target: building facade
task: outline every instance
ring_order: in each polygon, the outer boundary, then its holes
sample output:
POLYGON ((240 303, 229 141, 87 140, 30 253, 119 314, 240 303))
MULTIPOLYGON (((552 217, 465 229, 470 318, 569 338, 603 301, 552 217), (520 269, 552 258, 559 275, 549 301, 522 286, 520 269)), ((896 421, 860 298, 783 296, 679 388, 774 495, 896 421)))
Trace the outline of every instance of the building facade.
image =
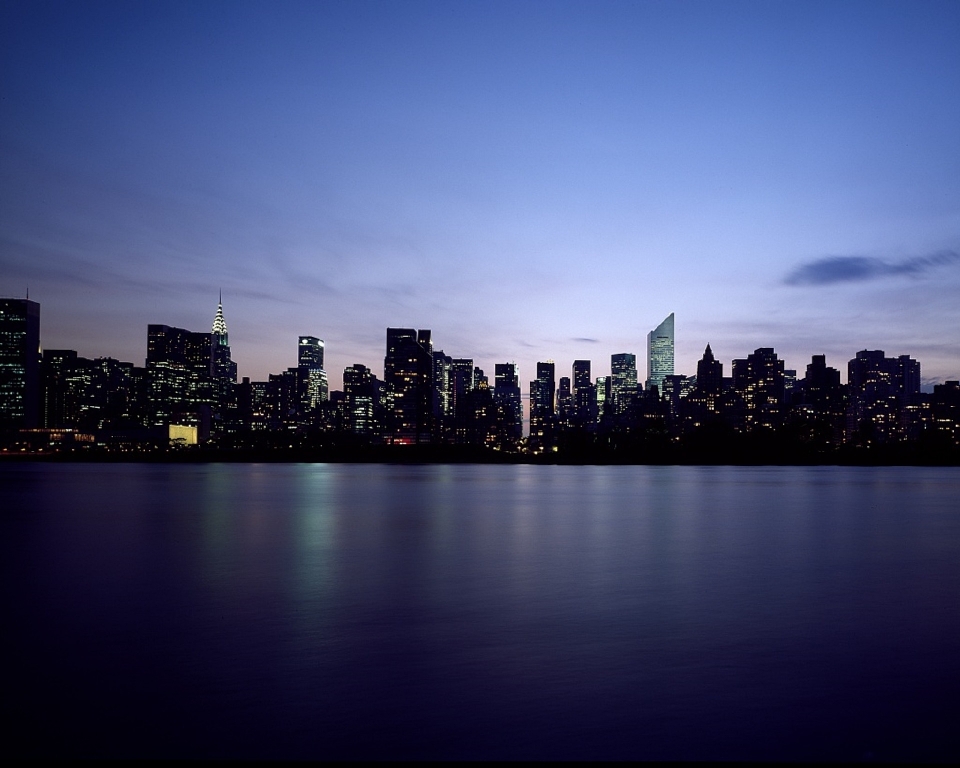
POLYGON ((674 375, 674 349, 675 345, 674 330, 674 313, 671 313, 654 329, 647 335, 647 372, 646 389, 656 386, 661 393, 664 377, 674 375))
POLYGON ((28 299, 0 299, 0 431, 11 431, 25 428, 31 429, 39 426, 41 413, 40 388, 40 304, 28 299))

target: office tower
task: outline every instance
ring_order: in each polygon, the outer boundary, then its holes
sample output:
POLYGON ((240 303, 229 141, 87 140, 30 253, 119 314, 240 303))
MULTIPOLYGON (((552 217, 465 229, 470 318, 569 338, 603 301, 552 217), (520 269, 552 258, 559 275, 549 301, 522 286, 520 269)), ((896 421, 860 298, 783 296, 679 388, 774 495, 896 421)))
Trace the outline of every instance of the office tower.
POLYGON ((646 389, 655 386, 662 392, 663 377, 674 374, 674 313, 671 313, 665 320, 647 335, 647 372, 646 389))
POLYGON ((630 353, 621 353, 611 355, 610 399, 614 413, 623 413, 628 409, 636 393, 638 377, 637 378, 636 356, 630 353))
POLYGON ((434 407, 435 396, 434 387, 433 349, 430 331, 401 328, 387 328, 386 353, 384 361, 384 381, 389 401, 388 423, 384 435, 388 443, 398 445, 423 444, 434 441, 436 421, 434 407))
POLYGON ((556 418, 555 397, 556 386, 555 377, 555 365, 553 361, 537 362, 537 378, 530 383, 530 446, 532 451, 536 453, 551 452, 555 447, 555 422, 556 418))
POLYGON ((574 405, 576 410, 575 423, 580 426, 592 425, 596 421, 597 413, 597 393, 591 378, 591 360, 574 360, 572 367, 572 377, 574 405))
POLYGON ((212 370, 214 378, 224 382, 236 383, 237 377, 237 364, 232 361, 227 326, 224 319, 221 295, 211 332, 212 342, 212 370))
POLYGON ((434 387, 433 408, 437 426, 437 434, 445 436, 452 431, 453 413, 453 400, 451 371, 453 359, 441 350, 435 350, 433 354, 433 381, 434 387))
POLYGON ((369 368, 361 364, 355 364, 344 369, 343 379, 344 385, 343 393, 345 410, 344 417, 345 427, 348 432, 372 440, 381 434, 379 421, 380 403, 378 380, 369 368))
POLYGON ((694 387, 694 383, 688 376, 675 374, 663 377, 662 384, 662 398, 668 405, 669 414, 676 417, 681 413, 681 401, 686 399, 692 392, 694 387))
POLYGON ((806 376, 797 383, 795 389, 786 399, 792 403, 792 410, 796 419, 804 422, 809 430, 804 440, 809 444, 819 443, 826 448, 835 447, 843 441, 846 417, 846 398, 845 387, 840 383, 840 370, 826 365, 825 355, 814 355, 806 368, 806 376))
POLYGON ((596 378, 594 386, 596 397, 596 402, 598 414, 602 414, 608 402, 612 404, 611 387, 611 377, 607 376, 600 376, 596 378))
POLYGON ((849 401, 847 430, 847 439, 867 444, 900 440, 915 436, 910 432, 916 427, 920 396, 920 363, 906 355, 895 358, 887 358, 882 350, 869 351, 864 350, 857 353, 855 358, 848 362, 848 376, 849 401))
POLYGON ((494 389, 489 386, 488 378, 480 367, 474 367, 474 387, 465 395, 465 413, 464 417, 466 433, 466 444, 493 448, 498 445, 499 436, 498 427, 498 406, 494 399, 494 389))
POLYGON ((314 336, 298 336, 298 410, 301 416, 306 416, 315 412, 320 404, 327 401, 329 392, 327 375, 324 369, 324 341, 314 336))
POLYGON ((451 361, 450 368, 450 390, 452 417, 453 423, 452 434, 448 437, 456 444, 469 444, 471 440, 470 434, 471 408, 469 402, 469 393, 475 388, 476 376, 479 369, 475 368, 473 359, 458 358, 451 361))
POLYGON ((725 408, 723 369, 723 364, 716 359, 708 342, 701 359, 697 365, 697 375, 692 382, 688 382, 691 388, 686 397, 685 417, 694 428, 708 421, 714 421, 716 416, 725 408))
POLYGON ((708 342, 702 357, 697 366, 697 372, 696 387, 698 395, 704 397, 717 396, 723 391, 723 364, 716 360, 708 342))
POLYGON ((745 359, 737 359, 733 361, 733 386, 743 399, 746 409, 745 424, 747 431, 760 427, 773 429, 780 425, 782 418, 785 389, 784 370, 784 362, 778 358, 773 348, 758 348, 745 359))
POLYGON ((501 450, 513 450, 518 446, 523 434, 523 418, 521 394, 519 383, 518 369, 515 363, 497 363, 495 367, 495 377, 494 400, 496 407, 495 427, 496 431, 496 447, 501 450))
POLYGON ((66 429, 74 427, 77 422, 82 393, 78 392, 75 379, 73 374, 78 365, 77 351, 71 350, 63 350, 48 349, 43 350, 40 368, 42 411, 41 425, 50 429, 66 429))
POLYGON ((264 409, 268 430, 295 430, 300 424, 301 407, 300 392, 300 366, 296 368, 289 368, 279 374, 269 374, 264 391, 264 409))
POLYGON ((146 367, 149 384, 149 424, 165 426, 174 423, 197 425, 203 440, 209 433, 213 409, 218 403, 218 390, 213 377, 213 334, 195 332, 160 324, 150 324, 148 330, 146 367))
POLYGON ((956 447, 960 446, 960 381, 948 380, 941 384, 935 385, 931 401, 932 426, 935 431, 944 437, 946 443, 956 447))
POLYGON ((41 413, 40 392, 40 305, 28 299, 0 299, 0 431, 13 431, 24 428, 38 428, 41 413))
POLYGON ((560 377, 559 382, 557 398, 557 411, 558 423, 565 428, 571 426, 574 415, 574 403, 571 386, 571 381, 570 377, 560 377))

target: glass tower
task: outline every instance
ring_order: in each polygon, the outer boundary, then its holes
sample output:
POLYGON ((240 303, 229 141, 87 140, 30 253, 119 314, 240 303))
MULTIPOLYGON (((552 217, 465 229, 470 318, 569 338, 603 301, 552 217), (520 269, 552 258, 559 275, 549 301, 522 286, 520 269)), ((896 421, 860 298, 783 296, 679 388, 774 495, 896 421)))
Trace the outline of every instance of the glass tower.
POLYGON ((658 391, 662 392, 664 377, 674 375, 674 313, 672 313, 664 319, 665 320, 647 335, 647 372, 646 389, 657 385, 658 391))

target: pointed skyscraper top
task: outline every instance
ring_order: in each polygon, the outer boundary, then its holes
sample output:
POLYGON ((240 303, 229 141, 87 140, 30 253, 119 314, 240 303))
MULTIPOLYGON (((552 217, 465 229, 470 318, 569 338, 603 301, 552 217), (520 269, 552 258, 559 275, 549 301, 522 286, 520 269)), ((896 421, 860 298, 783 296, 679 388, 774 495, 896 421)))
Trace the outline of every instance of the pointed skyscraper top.
POLYGON ((221 344, 226 344, 228 332, 223 314, 222 305, 222 293, 220 299, 212 328, 212 332, 215 336, 222 337, 221 344))
POLYGON ((714 360, 714 356, 710 344, 708 343, 705 350, 703 357, 704 360, 714 360))

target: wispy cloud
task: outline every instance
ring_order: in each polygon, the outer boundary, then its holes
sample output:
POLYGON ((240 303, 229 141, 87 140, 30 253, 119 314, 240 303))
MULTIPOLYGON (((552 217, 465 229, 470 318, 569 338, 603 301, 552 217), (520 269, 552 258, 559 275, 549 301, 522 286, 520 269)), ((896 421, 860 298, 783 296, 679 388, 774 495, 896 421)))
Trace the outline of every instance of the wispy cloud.
POLYGON ((897 261, 888 261, 874 257, 858 256, 830 256, 808 262, 799 266, 783 280, 787 285, 798 286, 818 286, 849 282, 861 282, 889 276, 901 276, 916 277, 935 268, 953 264, 960 264, 960 254, 954 251, 946 250, 923 256, 897 261))
POLYGON ((599 340, 595 338, 585 337, 573 337, 570 341, 581 343, 589 343, 594 344, 599 343, 599 340))

